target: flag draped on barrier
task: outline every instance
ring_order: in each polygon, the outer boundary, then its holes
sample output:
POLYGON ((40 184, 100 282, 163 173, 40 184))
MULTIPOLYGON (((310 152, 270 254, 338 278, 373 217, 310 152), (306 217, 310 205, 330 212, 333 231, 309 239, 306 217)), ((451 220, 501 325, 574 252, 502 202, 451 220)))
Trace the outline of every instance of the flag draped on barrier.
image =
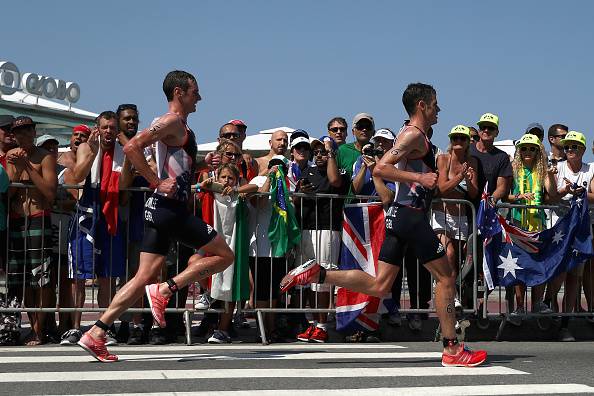
MULTIPOLYGON (((385 234, 383 205, 375 204, 350 204, 344 206, 344 214, 340 270, 349 270, 356 269, 364 271, 375 278, 377 271, 378 256, 385 234)), ((379 298, 348 290, 344 288, 339 288, 337 297, 336 310, 337 331, 350 330, 377 330, 379 326, 379 314, 395 311, 395 302, 390 298, 379 298)))
POLYGON ((531 286, 543 284, 560 273, 569 271, 594 255, 590 230, 590 219, 586 194, 572 199, 569 212, 551 228, 540 232, 527 232, 509 223, 498 213, 496 208, 489 202, 488 195, 484 191, 477 218, 482 239, 484 252, 483 269, 486 283, 491 291, 496 286, 509 286, 521 283, 531 286))
POLYGON ((280 166, 275 174, 271 176, 271 189, 270 191, 272 203, 272 209, 268 233, 272 250, 272 257, 282 257, 294 246, 298 245, 301 238, 301 233, 295 215, 295 209, 289 201, 286 178, 280 166))

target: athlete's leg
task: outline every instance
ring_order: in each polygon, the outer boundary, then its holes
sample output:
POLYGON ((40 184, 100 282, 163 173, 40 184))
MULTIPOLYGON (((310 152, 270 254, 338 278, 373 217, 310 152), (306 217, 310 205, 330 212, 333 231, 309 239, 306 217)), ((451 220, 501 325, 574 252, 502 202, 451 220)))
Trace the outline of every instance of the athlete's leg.
MULTIPOLYGON (((347 288, 347 289, 373 296, 379 297, 383 297, 389 294, 400 267, 380 260, 378 263, 378 271, 376 277, 374 277, 361 270, 348 270, 328 271, 326 274, 325 283, 347 288)), ((313 281, 318 280, 318 274, 316 274, 313 281)))
MULTIPOLYGON (((109 326, 127 309, 133 305, 137 300, 143 296, 146 285, 155 282, 165 261, 165 256, 152 253, 142 252, 140 255, 140 262, 139 269, 133 278, 122 287, 115 296, 107 309, 99 320, 109 326)), ((89 330, 92 336, 96 338, 102 338, 106 332, 95 325, 89 330)))
MULTIPOLYGON (((187 268, 172 279, 179 289, 180 289, 195 281, 207 278, 216 273, 224 271, 227 267, 233 263, 234 259, 234 254, 225 241, 219 234, 214 239, 202 247, 201 250, 208 254, 208 258, 202 255, 196 254, 190 257, 187 268)), ((164 282, 159 285, 159 291, 162 295, 167 297, 173 294, 167 282, 164 282)))

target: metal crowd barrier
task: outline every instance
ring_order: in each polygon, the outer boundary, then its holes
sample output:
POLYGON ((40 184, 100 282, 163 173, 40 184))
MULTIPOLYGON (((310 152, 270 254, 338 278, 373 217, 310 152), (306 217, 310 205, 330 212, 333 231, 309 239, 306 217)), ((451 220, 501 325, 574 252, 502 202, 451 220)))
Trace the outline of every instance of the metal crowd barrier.
MULTIPOLYGON (((22 279, 10 279, 18 256, 22 254, 22 262, 26 263, 33 251, 27 244, 30 238, 25 238, 22 250, 8 249, 15 244, 11 239, 11 225, 15 220, 8 217, 5 258, 12 258, 13 264, 9 266, 9 260, 3 261, 4 283, 0 275, 0 291, 4 288, 6 301, 11 293, 21 299, 21 308, 0 308, 0 313, 45 312, 49 313, 102 312, 107 303, 98 304, 94 286, 91 287, 90 306, 81 303, 74 306, 73 302, 64 299, 70 277, 64 273, 68 268, 68 258, 64 252, 69 232, 74 227, 81 227, 81 221, 72 221, 68 228, 63 223, 68 217, 79 220, 87 214, 77 206, 73 212, 64 210, 56 223, 52 225, 55 238, 50 242, 46 240, 47 217, 43 217, 36 233, 41 235, 40 245, 36 249, 41 252, 41 262, 49 253, 56 262, 56 277, 43 287, 53 289, 56 293, 43 293, 36 307, 22 306, 28 291, 26 286, 28 281, 26 271, 17 275, 22 279)), ((256 314, 261 341, 266 344, 267 320, 269 325, 272 319, 264 317, 275 314, 336 314, 333 289, 329 289, 330 297, 325 303, 320 292, 315 292, 307 305, 304 299, 309 292, 304 288, 299 288, 292 292, 276 295, 280 277, 309 257, 303 257, 304 251, 303 238, 296 253, 273 259, 270 248, 266 248, 266 241, 251 237, 249 253, 253 260, 251 306, 246 309, 240 301, 237 307, 238 312, 256 314), (259 282, 262 276, 268 279, 266 287, 259 282), (273 266, 283 263, 281 270, 273 266)), ((479 255, 475 209, 471 202, 464 200, 443 199, 435 201, 429 216, 443 227, 440 232, 448 236, 449 242, 458 252, 452 264, 457 272, 457 295, 462 301, 464 314, 477 314, 481 308, 483 318, 501 316, 505 319, 509 309, 503 312, 502 288, 498 289, 500 312, 487 312, 488 296, 483 296, 483 303, 479 306, 484 287, 480 282, 481 262, 479 255), (447 213, 441 219, 441 213, 447 213)), ((421 315, 435 312, 433 281, 416 259, 412 258, 402 265, 402 280, 394 283, 401 287, 405 281, 407 286, 392 291, 397 298, 400 314, 421 315)), ((316 213, 314 230, 319 231, 318 204, 322 204, 332 213, 339 209, 345 201, 366 202, 379 200, 377 196, 290 193, 289 197, 294 201, 299 224, 303 224, 304 200, 313 200, 316 213)), ((250 235, 266 235, 265 224, 270 212, 269 192, 248 195, 252 225, 250 235)), ((223 308, 203 310, 196 310, 196 293, 186 299, 176 294, 175 307, 167 308, 166 312, 183 314, 185 322, 187 343, 191 343, 190 336, 192 314, 199 312, 228 312, 226 303, 223 308)), ((138 240, 131 241, 131 222, 139 220, 129 217, 124 229, 125 243, 125 274, 120 277, 120 286, 133 275, 137 265, 138 240)), ((172 275, 183 270, 192 251, 180 254, 182 250, 179 245, 172 247, 168 258, 172 275)), ((330 215, 329 229, 337 228, 338 236, 332 232, 328 255, 332 261, 339 257, 340 237, 342 226, 333 224, 334 218, 330 215)), ((147 188, 129 188, 129 192, 143 195, 137 201, 144 206, 147 196, 151 191, 147 188)), ((150 312, 150 308, 139 305, 126 311, 132 313, 150 312)), ((114 281, 107 281, 108 303, 115 292, 114 281)), ((27 198, 31 185, 12 183, 11 188, 25 188, 27 198)), ((90 278, 93 283, 97 277, 95 259, 93 254, 93 272, 90 278)), ((83 187, 60 185, 59 190, 77 190, 83 187)), ((130 208, 129 213, 143 213, 142 208, 130 208)), ((320 257, 322 253, 318 242, 314 256, 320 257)), ((22 227, 28 229, 30 219, 25 218, 22 227)), ((112 270, 113 260, 111 256, 109 263, 112 270)), ((60 214, 56 206, 53 214, 60 214)), ((11 202, 9 198, 7 208, 11 208, 11 202)), ((194 212, 198 210, 194 199, 194 212)))

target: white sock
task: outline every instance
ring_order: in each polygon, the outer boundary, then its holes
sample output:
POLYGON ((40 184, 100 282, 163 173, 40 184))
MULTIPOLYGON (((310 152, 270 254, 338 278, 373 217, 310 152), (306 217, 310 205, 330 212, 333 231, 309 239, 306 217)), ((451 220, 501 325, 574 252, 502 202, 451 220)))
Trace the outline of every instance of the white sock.
POLYGON ((327 327, 327 323, 317 323, 316 327, 317 327, 325 331, 327 331, 328 325, 327 327))

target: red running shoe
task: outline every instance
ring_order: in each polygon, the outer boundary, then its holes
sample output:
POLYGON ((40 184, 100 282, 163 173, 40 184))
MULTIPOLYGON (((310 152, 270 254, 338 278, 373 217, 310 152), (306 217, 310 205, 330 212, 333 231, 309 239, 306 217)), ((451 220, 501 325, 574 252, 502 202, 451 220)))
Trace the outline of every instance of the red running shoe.
POLYGON ((297 335, 297 340, 305 342, 309 342, 310 339, 312 334, 313 334, 316 327, 315 325, 310 325, 305 331, 297 335))
POLYGON ((153 317, 159 327, 164 328, 166 325, 165 316, 164 318, 165 309, 168 303, 169 299, 163 296, 159 293, 159 284, 153 284, 149 285, 145 285, 145 289, 148 299, 153 317))
POLYGON ((117 355, 110 354, 107 349, 105 345, 106 341, 105 337, 100 339, 93 338, 87 331, 81 338, 77 343, 78 345, 86 351, 92 356, 99 361, 107 363, 112 362, 117 362, 118 360, 117 355))
POLYGON ((314 261, 316 260, 310 260, 290 271, 281 281, 280 284, 281 292, 285 292, 290 289, 296 285, 305 285, 311 283, 313 279, 318 274, 320 270, 320 265, 314 261))
POLYGON ((443 352, 442 359, 442 366, 447 367, 474 367, 479 365, 485 362, 487 358, 487 352, 483 350, 472 351, 469 349, 462 343, 459 353, 455 355, 450 355, 443 352))
POLYGON ((316 327, 313 333, 310 338, 310 341, 318 342, 319 343, 323 343, 327 342, 328 338, 328 334, 326 330, 322 329, 323 328, 316 327))

